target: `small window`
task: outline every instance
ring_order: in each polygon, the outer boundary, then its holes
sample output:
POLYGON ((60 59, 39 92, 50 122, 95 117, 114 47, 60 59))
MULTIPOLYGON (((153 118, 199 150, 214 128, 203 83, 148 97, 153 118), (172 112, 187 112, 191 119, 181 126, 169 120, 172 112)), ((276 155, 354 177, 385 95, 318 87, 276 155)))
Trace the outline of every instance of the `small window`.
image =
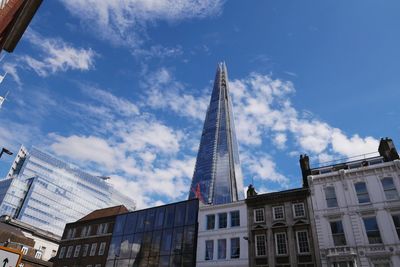
POLYGON ((266 236, 264 235, 255 235, 256 256, 266 256, 267 254, 266 236))
POLYGON ((240 239, 238 238, 231 238, 231 257, 232 259, 239 258, 240 258, 240 239))
POLYGON ((41 259, 42 257, 42 251, 38 251, 40 250, 36 251, 34 258, 35 257, 37 259, 41 259))
POLYGON ((298 252, 300 254, 306 254, 310 253, 310 249, 309 244, 308 235, 307 231, 297 231, 296 233, 298 252))
POLYGON ((282 206, 277 206, 272 208, 273 210, 273 219, 276 220, 280 220, 284 219, 284 207, 282 206))
POLYGON ((88 253, 89 248, 89 244, 85 244, 83 247, 82 257, 86 257, 88 253))
POLYGON ((226 239, 219 239, 218 242, 218 259, 226 259, 226 239))
POLYGON ((354 185, 356 192, 358 200, 358 201, 360 204, 365 203, 369 203, 370 201, 370 200, 366 184, 365 182, 358 182, 354 184, 354 185))
POLYGON ((205 260, 213 260, 214 241, 212 240, 206 240, 205 243, 205 250, 206 248, 205 255, 205 260))
POLYGON ((372 218, 365 218, 363 219, 365 228, 369 243, 372 244, 382 243, 382 240, 380 234, 379 228, 375 217, 370 217, 372 218))
POLYGON ((342 223, 342 221, 334 221, 329 223, 331 228, 334 245, 335 246, 345 246, 346 244, 346 240, 344 231, 342 223))
POLYGON ((99 248, 98 255, 100 256, 104 255, 105 248, 106 246, 106 242, 101 242, 99 248))
POLYGON ((325 194, 327 205, 327 207, 338 207, 337 199, 336 197, 335 188, 332 186, 330 186, 325 188, 325 194))
POLYGON ((62 259, 63 258, 65 253, 66 247, 61 247, 59 255, 59 259, 62 259))
POLYGON ((69 246, 67 250, 66 257, 66 258, 70 258, 72 254, 73 248, 73 246, 69 246))
POLYGON ((276 233, 275 235, 275 239, 276 251, 277 255, 287 255, 287 246, 286 233, 284 232, 280 232, 282 233, 276 233))
POLYGON ((240 215, 239 211, 232 211, 231 213, 230 211, 231 223, 231 227, 235 227, 240 226, 240 215))
POLYGON ((75 247, 74 256, 72 257, 77 258, 78 257, 80 252, 81 246, 82 245, 78 245, 75 247))
POLYGON ((94 256, 96 254, 97 244, 98 243, 93 243, 91 246, 90 252, 89 256, 94 256))
POLYGON ((25 255, 28 253, 28 247, 23 246, 21 249, 22 254, 25 255))
POLYGON ((294 219, 295 218, 300 218, 305 217, 305 212, 304 203, 297 203, 293 204, 294 219))
POLYGON ((395 200, 399 199, 399 196, 396 188, 393 181, 393 178, 389 177, 386 177, 381 180, 385 195, 387 200, 395 200))
POLYGON ((227 213, 221 213, 219 214, 218 215, 218 222, 219 228, 226 228, 227 226, 227 213))
POLYGON ((20 267, 24 267, 24 263, 21 263, 17 266, 20 267))
POLYGON ((392 217, 396 230, 399 240, 400 238, 400 215, 398 214, 396 215, 392 215, 392 217))
POLYGON ((208 230, 213 230, 215 227, 215 215, 213 214, 209 215, 206 216, 207 221, 206 219, 207 223, 206 228, 208 230))
POLYGON ((254 210, 254 222, 257 223, 264 222, 265 218, 264 220, 264 208, 259 208, 254 210))

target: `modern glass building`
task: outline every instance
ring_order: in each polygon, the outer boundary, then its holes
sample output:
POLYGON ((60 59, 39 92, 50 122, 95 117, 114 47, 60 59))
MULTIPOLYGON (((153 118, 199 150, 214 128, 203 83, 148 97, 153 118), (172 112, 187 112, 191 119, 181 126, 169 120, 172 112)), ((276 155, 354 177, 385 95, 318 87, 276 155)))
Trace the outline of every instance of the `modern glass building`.
POLYGON ((210 102, 207 112, 205 120, 198 153, 195 169, 189 194, 189 199, 198 198, 203 202, 207 204, 222 204, 244 199, 243 184, 243 179, 240 165, 238 149, 233 118, 231 98, 230 98, 226 64, 221 62, 218 66, 210 102))
POLYGON ((130 209, 134 209, 135 205, 134 201, 115 191, 113 187, 103 178, 91 175, 46 153, 34 148, 28 151, 22 146, 10 170, 7 178, 0 182, 0 215, 9 215, 16 219, 34 226, 51 232, 57 235, 61 235, 66 223, 77 220, 94 210, 117 205, 122 204, 130 209))
POLYGON ((115 221, 111 243, 108 252, 106 267, 126 267, 130 266, 151 267, 193 267, 196 263, 196 247, 198 227, 197 221, 199 204, 197 199, 190 200, 152 208, 118 215, 115 221))

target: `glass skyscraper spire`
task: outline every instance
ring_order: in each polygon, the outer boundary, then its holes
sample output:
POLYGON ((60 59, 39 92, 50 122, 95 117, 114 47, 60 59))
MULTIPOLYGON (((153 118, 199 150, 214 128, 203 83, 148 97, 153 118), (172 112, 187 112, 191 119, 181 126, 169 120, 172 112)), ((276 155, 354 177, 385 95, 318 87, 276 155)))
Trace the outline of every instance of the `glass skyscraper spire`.
POLYGON ((209 106, 207 112, 202 133, 195 169, 189 194, 189 199, 198 198, 205 204, 221 204, 236 201, 244 198, 243 185, 243 179, 240 164, 232 110, 232 105, 229 90, 227 71, 225 63, 220 63, 218 66, 213 89, 209 106))

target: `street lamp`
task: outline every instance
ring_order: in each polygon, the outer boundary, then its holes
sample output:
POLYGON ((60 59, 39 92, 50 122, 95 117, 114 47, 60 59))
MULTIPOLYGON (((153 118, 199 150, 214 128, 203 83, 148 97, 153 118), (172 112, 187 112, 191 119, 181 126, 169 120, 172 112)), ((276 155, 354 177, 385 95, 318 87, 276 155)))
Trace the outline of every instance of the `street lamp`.
POLYGON ((0 153, 0 159, 4 152, 5 153, 9 155, 14 155, 12 154, 14 153, 9 150, 3 147, 0 153))

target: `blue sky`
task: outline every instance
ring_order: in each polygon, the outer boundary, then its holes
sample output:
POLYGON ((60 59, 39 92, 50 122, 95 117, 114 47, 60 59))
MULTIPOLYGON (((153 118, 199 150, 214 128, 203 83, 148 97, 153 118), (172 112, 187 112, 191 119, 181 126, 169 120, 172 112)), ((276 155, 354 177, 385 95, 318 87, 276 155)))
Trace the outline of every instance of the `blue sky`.
MULTIPOLYGON (((85 0, 44 1, 13 55, 3 53, 0 68, 8 74, 0 87, 0 94, 10 91, 9 99, 0 111, 0 144, 16 152, 20 144, 38 147, 94 173, 109 175, 116 187, 132 196, 140 207, 185 199, 188 192, 203 123, 217 64, 221 60, 227 62, 245 185, 254 181, 257 190, 264 192, 300 186, 299 153, 309 153, 314 164, 376 151, 379 138, 389 136, 398 144, 399 125, 396 119, 399 113, 400 55, 400 3, 396 1, 280 1, 165 0, 107 1, 85 0)), ((13 157, 4 156, 0 162, 1 176, 7 172, 13 157)))

